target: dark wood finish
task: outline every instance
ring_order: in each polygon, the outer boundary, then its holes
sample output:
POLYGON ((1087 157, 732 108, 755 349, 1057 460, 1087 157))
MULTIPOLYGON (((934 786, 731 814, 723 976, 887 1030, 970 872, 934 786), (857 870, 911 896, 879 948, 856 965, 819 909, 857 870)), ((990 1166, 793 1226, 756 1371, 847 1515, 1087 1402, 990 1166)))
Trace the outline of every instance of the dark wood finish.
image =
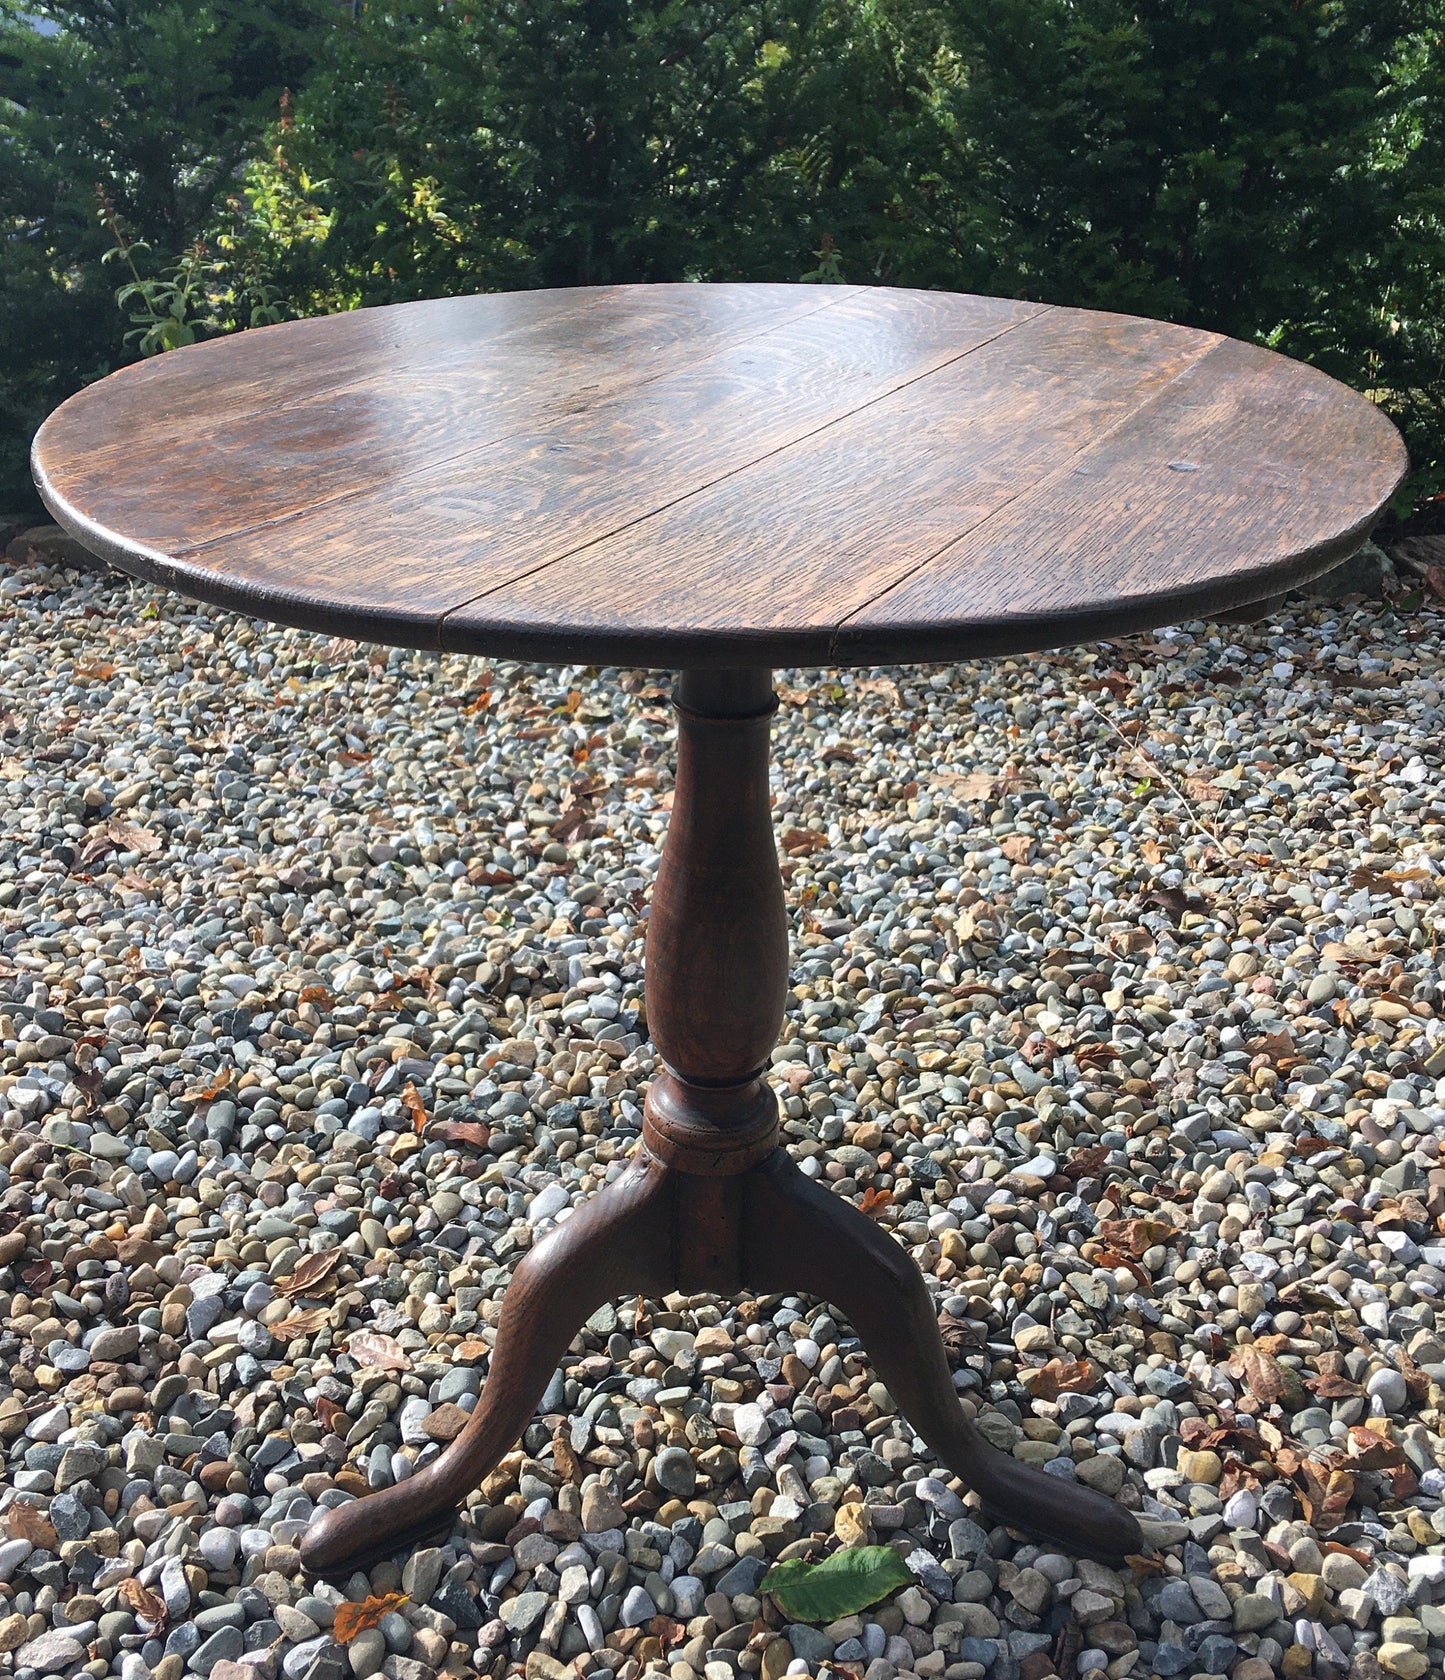
POLYGON ((427 1537, 515 1442, 580 1322, 620 1293, 802 1289, 831 1298, 851 1319, 913 1426, 999 1517, 1072 1552, 1118 1559, 1142 1544, 1135 1518, 1097 1493, 1021 1464, 989 1447, 957 1402, 926 1285, 901 1248, 853 1207, 804 1178, 777 1145, 778 1104, 763 1074, 784 1013, 787 929, 767 792, 770 664, 867 662, 1034 649, 1267 600, 1357 547, 1405 471, 1399 436, 1368 402, 1310 369, 1254 347, 1154 322, 992 299, 853 288, 665 286, 462 299, 299 322, 177 352, 116 374, 65 403, 36 436, 35 478, 59 523, 122 569, 279 621, 440 649, 686 667, 678 686, 678 778, 647 939, 649 1026, 665 1065, 647 1095, 641 1145, 625 1174, 525 1257, 510 1284, 484 1394, 460 1437, 408 1482, 318 1516, 301 1542, 307 1567, 330 1574, 427 1537))
MULTIPOLYGON (((1316 371, 1288 362, 1291 378, 1280 378, 1280 358, 1238 341, 1221 340, 1174 381, 1166 401, 1152 403, 1103 435, 1017 501, 878 595, 839 626, 839 657, 871 661, 901 632, 916 634, 919 653, 945 652, 954 631, 965 627, 979 652, 1012 651, 1195 616, 1205 603, 1230 608, 1274 596, 1354 552, 1374 522, 1375 512, 1360 516, 1358 471, 1384 441, 1383 458, 1403 470, 1404 454, 1393 428, 1364 400, 1337 401, 1338 386, 1316 371), (950 626, 944 637, 926 629, 929 619, 950 626), (1305 541, 1306 521, 1320 534, 1305 541)), ((1394 490, 1392 469, 1375 481, 1394 490)))
POLYGON ((1003 300, 873 288, 665 285, 514 294, 406 305, 284 325, 185 349, 122 371, 71 398, 39 431, 32 460, 40 490, 61 525, 118 566, 195 595, 286 622, 411 645, 539 658, 695 667, 872 661, 1029 650, 1243 605, 1281 593, 1359 546, 1406 467, 1398 434, 1369 402, 1311 369, 1252 346, 1161 323, 1003 300))
POLYGON ((993 1447, 964 1412, 954 1389, 933 1305, 924 1280, 905 1251, 855 1206, 805 1177, 781 1149, 749 1174, 744 1239, 748 1285, 760 1293, 799 1290, 829 1299, 851 1320, 884 1384, 918 1434, 999 1520, 1076 1555, 1113 1561, 1142 1552, 1144 1540, 1136 1518, 1120 1504, 1078 1482, 1065 1481, 993 1447))
POLYGON ((577 1328, 603 1301, 634 1293, 657 1299, 674 1291, 810 1292, 833 1302, 852 1321, 885 1385, 942 1462, 976 1492, 991 1517, 1067 1552, 1115 1563, 1144 1549, 1138 1521, 1128 1510, 1088 1487, 1046 1473, 992 1447, 964 1411, 954 1390, 928 1289, 904 1249, 849 1203, 808 1180, 780 1148, 743 1173, 718 1183, 659 1163, 641 1145, 624 1174, 524 1257, 506 1295, 493 1361, 477 1407, 462 1432, 435 1461, 403 1482, 319 1514, 301 1538, 302 1563, 315 1574, 343 1578, 376 1559, 409 1549, 451 1529, 457 1507, 517 1441, 577 1328))
POLYGON ((492 1363, 479 1403, 460 1435, 432 1464, 400 1484, 320 1514, 301 1538, 302 1561, 314 1572, 342 1576, 377 1557, 407 1548, 450 1526, 455 1508, 508 1450, 523 1429, 576 1329, 602 1302, 621 1294, 805 1290, 831 1300, 851 1319, 882 1378, 919 1433, 997 1518, 1074 1553, 1116 1561, 1144 1544, 1135 1517, 1103 1495, 1024 1464, 990 1446, 958 1403, 927 1286, 905 1251, 852 1205, 806 1179, 777 1143, 777 1100, 757 1072, 781 1027, 786 976, 786 917, 767 801, 767 733, 773 702, 769 675, 762 671, 685 672, 678 686, 679 764, 671 823, 653 901, 647 947, 649 1020, 667 1067, 648 1092, 643 1140, 624 1174, 524 1257, 507 1292, 492 1363))
POLYGON ((701 1085, 739 1085, 763 1071, 783 1021, 788 968, 785 908, 772 825, 768 775, 770 724, 777 703, 765 674, 760 693, 740 692, 734 699, 738 712, 710 716, 698 709, 694 681, 685 673, 677 688, 677 759, 671 817, 651 901, 646 944, 648 1029, 667 1066, 684 1080, 701 1085))
POLYGON ((672 1193, 664 1166, 640 1154, 616 1182, 581 1208, 521 1260, 508 1287, 483 1395, 462 1431, 436 1460, 404 1481, 317 1516, 300 1541, 303 1564, 317 1574, 348 1573, 371 1559, 409 1548, 452 1522, 456 1506, 514 1445, 533 1414, 571 1340, 589 1315, 617 1296, 654 1293, 659 1277, 657 1255, 666 1251, 672 1220, 672 1193))

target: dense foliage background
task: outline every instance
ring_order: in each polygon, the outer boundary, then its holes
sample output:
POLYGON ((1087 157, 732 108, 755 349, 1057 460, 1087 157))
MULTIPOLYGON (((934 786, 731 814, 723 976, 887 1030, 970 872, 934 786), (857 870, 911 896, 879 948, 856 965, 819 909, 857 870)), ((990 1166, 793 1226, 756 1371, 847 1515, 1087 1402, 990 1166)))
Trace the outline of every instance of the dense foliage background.
POLYGON ((482 289, 668 279, 832 279, 987 291, 1157 315, 1254 339, 1314 361, 1378 399, 1408 432, 1417 498, 1445 490, 1445 0, 568 0, 210 0, 0 1, 0 507, 28 503, 27 440, 44 413, 81 384, 138 355, 295 314, 482 289))

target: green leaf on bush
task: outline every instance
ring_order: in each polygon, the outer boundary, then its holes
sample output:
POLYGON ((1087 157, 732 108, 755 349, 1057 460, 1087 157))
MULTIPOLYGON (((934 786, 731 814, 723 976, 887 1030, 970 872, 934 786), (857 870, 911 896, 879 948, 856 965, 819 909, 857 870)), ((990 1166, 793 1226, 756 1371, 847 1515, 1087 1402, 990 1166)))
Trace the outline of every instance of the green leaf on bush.
POLYGON ((914 1578, 899 1552, 886 1545, 843 1549, 814 1565, 797 1558, 773 1566, 762 1579, 761 1588, 772 1595, 785 1614, 800 1622, 826 1623, 869 1607, 914 1578))

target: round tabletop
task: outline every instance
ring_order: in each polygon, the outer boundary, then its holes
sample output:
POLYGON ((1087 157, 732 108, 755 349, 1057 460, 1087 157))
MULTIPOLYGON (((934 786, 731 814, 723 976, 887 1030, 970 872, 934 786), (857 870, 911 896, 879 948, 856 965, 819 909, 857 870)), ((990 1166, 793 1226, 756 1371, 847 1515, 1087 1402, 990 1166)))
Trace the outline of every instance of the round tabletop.
POLYGON ((1239 607, 1283 591, 1350 555, 1372 527, 1407 468, 1398 432, 1368 400, 1309 367, 1236 340, 1144 319, 945 292, 801 285, 677 284, 491 294, 362 310, 244 332, 134 364, 72 396, 39 430, 32 453, 36 483, 58 523, 121 570, 269 619, 382 642, 555 661, 665 666, 856 664, 1031 651, 1239 607))

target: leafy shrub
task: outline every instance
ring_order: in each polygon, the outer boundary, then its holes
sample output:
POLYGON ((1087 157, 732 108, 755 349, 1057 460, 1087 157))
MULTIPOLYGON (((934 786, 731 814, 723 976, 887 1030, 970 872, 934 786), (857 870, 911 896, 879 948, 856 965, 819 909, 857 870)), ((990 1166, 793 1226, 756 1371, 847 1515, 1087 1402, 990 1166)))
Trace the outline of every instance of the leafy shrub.
POLYGON ((372 6, 335 61, 315 75, 248 175, 249 239, 288 290, 319 302, 373 302, 496 288, 708 278, 797 279, 824 233, 861 242, 882 198, 865 187, 887 108, 869 86, 879 62, 851 6, 828 0, 501 0, 469 9, 432 0, 405 8, 372 6))
MULTIPOLYGON (((29 437, 46 412, 72 390, 134 356, 124 341, 130 324, 114 293, 130 276, 103 265, 105 254, 121 240, 139 242, 137 282, 171 280, 215 219, 217 206, 255 145, 287 82, 304 78, 324 30, 339 28, 346 14, 326 0, 288 0, 285 5, 248 0, 213 0, 201 7, 182 0, 0 0, 0 291, 0 505, 16 506, 33 496, 25 460, 29 437), (105 226, 97 187, 110 207, 105 226)), ((211 273, 217 327, 248 323, 223 304, 235 281, 211 273)))
POLYGON ((908 163, 901 175, 896 264, 920 282, 1156 316, 1267 343, 1376 395, 1408 432, 1423 489, 1445 468, 1445 173, 1441 172, 1443 8, 1435 0, 942 0, 932 6, 890 5, 887 15, 923 75, 908 163))
POLYGON ((487 0, 486 4, 385 0, 349 7, 324 0, 33 0, 25 9, 62 27, 38 36, 14 0, 0 0, 0 385, 0 504, 22 494, 29 431, 71 389, 135 355, 288 315, 489 289, 685 279, 850 281, 951 287, 1157 315, 1254 339, 1303 357, 1376 396, 1407 429, 1420 494, 1445 486, 1445 175, 1442 0, 487 0))

